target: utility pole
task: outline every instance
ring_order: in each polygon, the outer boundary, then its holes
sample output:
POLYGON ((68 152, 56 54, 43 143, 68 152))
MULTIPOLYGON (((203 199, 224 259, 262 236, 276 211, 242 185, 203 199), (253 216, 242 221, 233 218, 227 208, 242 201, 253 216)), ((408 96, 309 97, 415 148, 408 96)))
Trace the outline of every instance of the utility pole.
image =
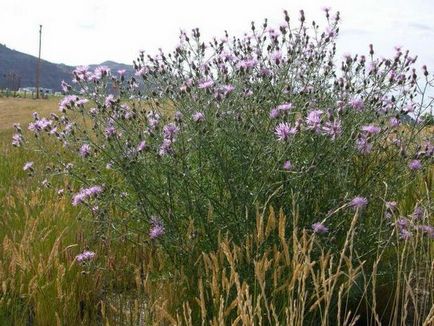
POLYGON ((40 73, 41 55, 41 41, 42 29, 42 25, 40 25, 39 36, 39 55, 37 64, 36 75, 36 98, 39 99, 40 95, 40 73))

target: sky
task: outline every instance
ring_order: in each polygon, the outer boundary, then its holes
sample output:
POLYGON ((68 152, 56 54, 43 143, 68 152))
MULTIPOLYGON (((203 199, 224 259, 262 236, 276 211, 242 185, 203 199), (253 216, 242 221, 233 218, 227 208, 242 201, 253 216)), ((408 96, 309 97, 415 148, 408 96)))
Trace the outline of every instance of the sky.
POLYGON ((434 70, 434 0, 331 0, 327 1, 311 0, 261 0, 217 0, 213 1, 199 0, 180 0, 176 1, 158 0, 37 0, 0 0, 0 43, 15 50, 38 56, 38 47, 39 25, 43 24, 42 37, 42 58, 51 62, 75 65, 100 63, 107 60, 131 64, 141 49, 151 55, 159 49, 172 50, 177 44, 180 29, 189 30, 198 26, 205 37, 222 36, 225 28, 233 35, 240 35, 249 30, 251 20, 261 23, 266 16, 272 24, 280 24, 283 20, 282 10, 287 8, 293 21, 298 20, 298 11, 303 8, 308 21, 314 20, 322 26, 326 25, 324 14, 320 9, 325 6, 341 12, 341 26, 338 47, 338 54, 349 53, 368 53, 368 44, 373 43, 376 53, 380 56, 392 55, 396 46, 401 46, 419 56, 418 65, 426 64, 434 70))

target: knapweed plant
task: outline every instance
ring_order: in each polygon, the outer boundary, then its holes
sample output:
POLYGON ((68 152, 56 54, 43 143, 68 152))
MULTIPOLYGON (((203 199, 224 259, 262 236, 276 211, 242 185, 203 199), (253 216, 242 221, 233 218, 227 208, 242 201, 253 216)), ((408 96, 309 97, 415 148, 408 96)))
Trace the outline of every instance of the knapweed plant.
MULTIPOLYGON (((360 214, 354 237, 354 247, 360 259, 369 259, 371 253, 379 248, 395 247, 397 242, 407 240, 419 233, 432 238, 434 233, 428 218, 432 209, 432 169, 433 145, 420 114, 431 108, 432 100, 425 94, 434 81, 425 65, 420 72, 415 67, 416 57, 397 47, 393 58, 376 58, 372 44, 367 55, 346 54, 340 63, 336 58, 339 14, 325 9, 326 27, 322 30, 316 22, 308 23, 302 10, 297 21, 292 21, 285 10, 282 24, 272 28, 266 20, 260 25, 252 23, 249 31, 240 37, 223 36, 209 41, 202 40, 199 29, 181 33, 178 45, 173 52, 150 56, 142 52, 134 63, 135 75, 129 78, 124 71, 113 72, 104 66, 91 71, 86 67, 76 67, 71 84, 61 83, 66 94, 59 104, 60 113, 41 118, 37 113, 28 128, 37 140, 29 143, 43 155, 51 155, 52 166, 46 167, 49 174, 43 185, 55 184, 53 177, 69 175, 69 189, 59 190, 71 197, 71 205, 89 207, 99 236, 106 234, 161 246, 176 264, 191 265, 193 253, 215 251, 222 236, 240 244, 255 230, 257 214, 266 214, 270 206, 283 210, 287 216, 299 215, 299 227, 317 234, 330 251, 342 246, 355 213, 360 214), (49 137, 60 141, 59 153, 46 153, 43 146, 49 137), (398 236, 392 241, 390 237, 394 232, 398 236)), ((13 143, 21 147, 29 137, 17 125, 13 143)), ((24 167, 30 173, 43 168, 29 163, 24 167)), ((286 228, 293 229, 289 220, 286 228)))

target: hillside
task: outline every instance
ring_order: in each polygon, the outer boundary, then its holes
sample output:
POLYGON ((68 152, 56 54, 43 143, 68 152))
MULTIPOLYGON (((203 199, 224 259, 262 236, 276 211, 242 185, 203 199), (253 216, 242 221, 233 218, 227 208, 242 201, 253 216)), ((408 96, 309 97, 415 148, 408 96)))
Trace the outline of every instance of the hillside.
POLYGON ((130 65, 119 63, 112 61, 105 61, 101 63, 96 65, 97 64, 93 64, 89 65, 89 68, 92 69, 96 68, 98 66, 106 66, 110 68, 113 74, 117 73, 118 70, 126 70, 126 74, 129 75, 133 74, 134 72, 133 66, 131 65, 130 65))
MULTIPOLYGON (((37 57, 10 49, 4 45, 0 44, 0 89, 4 88, 15 89, 22 87, 31 87, 35 86, 36 71, 37 57)), ((60 84, 62 80, 70 81, 74 67, 62 64, 56 64, 41 59, 41 81, 40 86, 46 88, 52 89, 56 91, 60 91, 60 84)), ((100 64, 89 64, 89 68, 93 68, 99 65, 103 65, 107 66, 114 72, 121 69, 127 70, 127 74, 131 74, 133 70, 132 66, 111 61, 106 61, 100 64)))

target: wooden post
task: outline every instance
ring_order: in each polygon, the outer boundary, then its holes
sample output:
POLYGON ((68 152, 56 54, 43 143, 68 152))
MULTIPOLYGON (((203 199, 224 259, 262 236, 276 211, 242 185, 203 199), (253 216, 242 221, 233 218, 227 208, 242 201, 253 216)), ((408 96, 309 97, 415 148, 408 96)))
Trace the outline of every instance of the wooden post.
POLYGON ((40 90, 39 92, 40 84, 40 73, 41 55, 41 39, 42 29, 42 25, 40 25, 39 36, 39 55, 37 64, 36 75, 36 98, 39 99, 40 95, 40 90))

